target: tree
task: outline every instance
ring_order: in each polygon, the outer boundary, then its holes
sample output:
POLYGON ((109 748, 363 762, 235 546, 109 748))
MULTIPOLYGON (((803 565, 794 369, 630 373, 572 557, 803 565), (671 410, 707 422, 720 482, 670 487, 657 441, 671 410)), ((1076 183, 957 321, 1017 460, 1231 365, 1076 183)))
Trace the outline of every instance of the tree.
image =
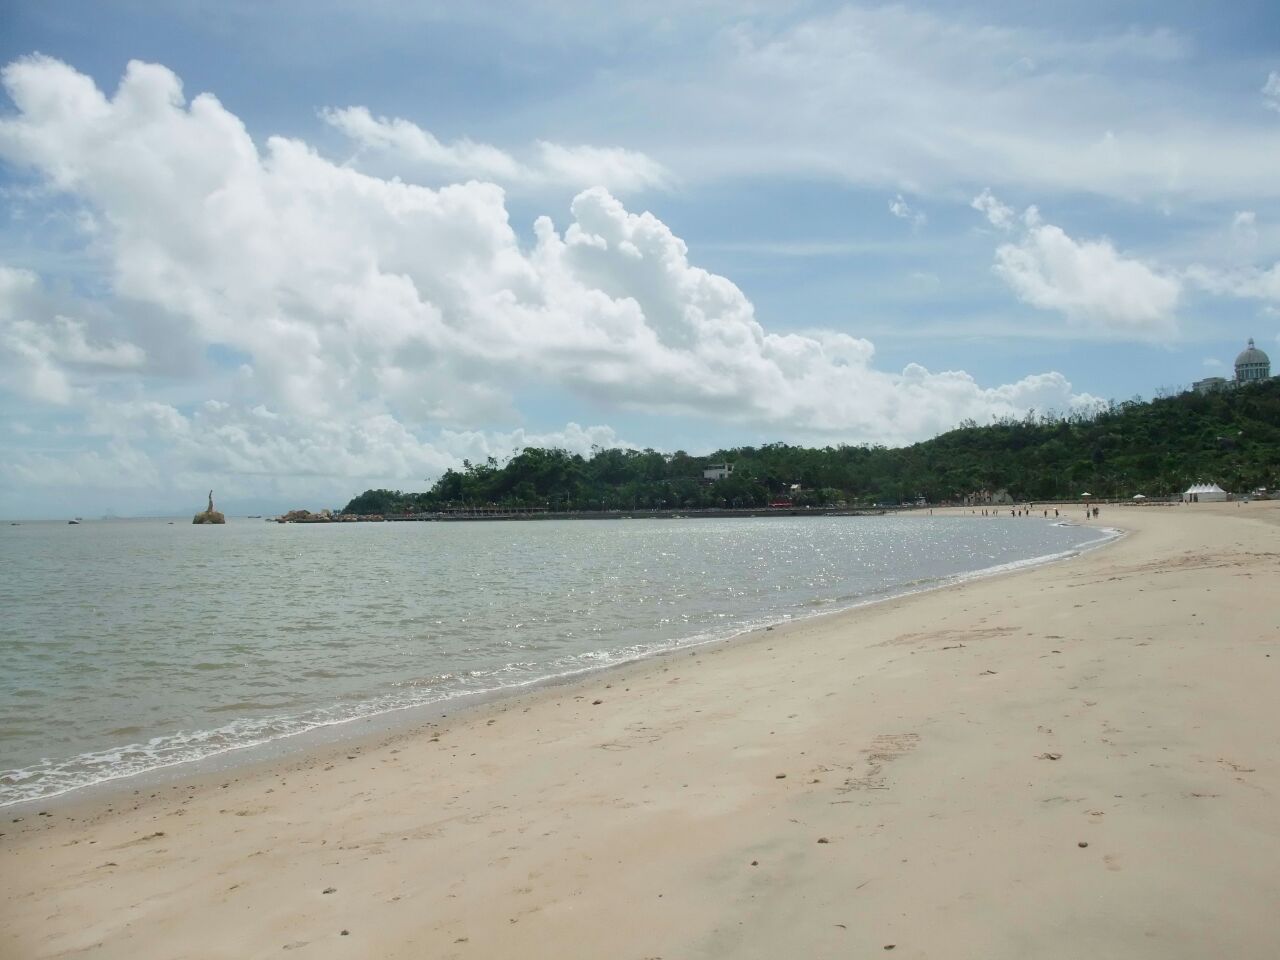
POLYGON ((1168 495, 1199 479, 1215 479, 1234 490, 1280 486, 1280 379, 1209 395, 1182 393, 1144 403, 1134 400, 1061 416, 1029 415, 984 426, 969 421, 930 440, 897 449, 866 445, 843 445, 814 449, 778 443, 718 450, 704 457, 647 450, 593 448, 588 458, 561 449, 524 448, 503 465, 491 458, 481 465, 464 461, 460 470, 448 470, 424 493, 369 489, 352 500, 343 511, 358 514, 411 512, 471 504, 530 505, 547 503, 571 509, 631 509, 661 506, 687 510, 718 506, 760 506, 800 483, 806 503, 897 503, 923 495, 932 501, 959 499, 982 490, 1008 489, 1015 498, 1042 500, 1074 498, 1085 488, 1107 496, 1168 495), (734 475, 714 483, 703 482, 702 471, 709 463, 735 463, 734 475))

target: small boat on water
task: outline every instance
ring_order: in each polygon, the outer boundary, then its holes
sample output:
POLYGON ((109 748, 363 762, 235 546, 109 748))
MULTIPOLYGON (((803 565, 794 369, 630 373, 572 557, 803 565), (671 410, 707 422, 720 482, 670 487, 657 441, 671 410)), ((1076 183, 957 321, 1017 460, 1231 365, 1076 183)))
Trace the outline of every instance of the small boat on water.
POLYGON ((68 521, 68 525, 79 525, 81 522, 80 518, 76 518, 68 521))

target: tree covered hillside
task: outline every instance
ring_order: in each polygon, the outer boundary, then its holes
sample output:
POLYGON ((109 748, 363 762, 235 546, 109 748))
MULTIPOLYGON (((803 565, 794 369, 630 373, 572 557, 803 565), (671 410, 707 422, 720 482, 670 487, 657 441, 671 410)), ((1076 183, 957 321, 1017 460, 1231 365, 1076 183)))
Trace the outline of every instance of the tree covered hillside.
POLYGON ((1088 415, 1035 416, 983 426, 969 423, 935 438, 903 448, 871 446, 800 447, 781 443, 720 450, 708 456, 623 449, 596 449, 589 458, 555 449, 527 448, 506 463, 469 464, 447 472, 425 493, 370 490, 353 499, 343 512, 361 514, 412 512, 470 505, 543 506, 558 510, 733 507, 762 506, 782 496, 799 505, 897 503, 923 497, 931 502, 954 501, 978 491, 1004 489, 1020 500, 1072 499, 1086 490, 1100 497, 1171 496, 1197 480, 1216 481, 1232 492, 1280 486, 1280 378, 1254 386, 1204 395, 1189 392, 1148 402, 1129 401, 1088 415), (735 464, 733 476, 710 483, 701 480, 704 465, 726 461, 735 464))

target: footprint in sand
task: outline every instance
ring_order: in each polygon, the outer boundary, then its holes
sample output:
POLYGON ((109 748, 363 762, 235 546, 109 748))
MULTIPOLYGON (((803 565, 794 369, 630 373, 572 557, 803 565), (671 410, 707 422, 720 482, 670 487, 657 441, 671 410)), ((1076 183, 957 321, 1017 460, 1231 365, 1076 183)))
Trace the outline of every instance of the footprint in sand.
POLYGON ((1245 766, 1226 759, 1219 759, 1218 762, 1228 767, 1233 771, 1239 773, 1249 773, 1256 772, 1256 768, 1245 767, 1245 766))
POLYGON ((885 765, 911 751, 918 745, 920 738, 917 733, 882 734, 875 738, 866 753, 867 772, 862 776, 846 779, 841 787, 837 788, 837 792, 846 793, 857 790, 889 790, 888 778, 884 773, 885 765))

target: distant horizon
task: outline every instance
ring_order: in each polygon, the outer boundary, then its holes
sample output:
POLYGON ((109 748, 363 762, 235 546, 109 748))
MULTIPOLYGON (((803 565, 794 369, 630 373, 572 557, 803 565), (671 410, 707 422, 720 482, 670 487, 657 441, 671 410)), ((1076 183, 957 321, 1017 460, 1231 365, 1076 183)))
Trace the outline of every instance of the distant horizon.
POLYGON ((528 4, 218 5, 202 0, 168 8, 69 0, 55 5, 11 5, 0 41, 0 183, 10 214, 0 225, 0 514, 61 516, 75 503, 133 513, 185 503, 188 490, 224 489, 229 504, 331 503, 368 484, 403 488, 462 464, 528 447, 705 449, 766 443, 909 445, 971 420, 1078 409, 1230 373, 1246 340, 1280 354, 1280 59, 1274 47, 1280 9, 1256 0, 1209 12, 1199 3, 1085 0, 1065 10, 985 0, 898 5, 810 0, 753 6, 528 4))
MULTIPOLYGON (((295 509, 306 509, 316 513, 323 509, 339 511, 354 497, 368 489, 403 489, 407 492, 421 492, 429 489, 444 474, 443 470, 435 478, 423 478, 417 491, 405 484, 389 485, 373 482, 358 489, 353 489, 336 504, 317 505, 300 502, 298 498, 289 499, 287 495, 276 498, 239 498, 221 499, 213 490, 215 505, 230 519, 252 519, 256 516, 278 516, 295 509)), ((75 518, 98 521, 115 520, 165 520, 190 519, 186 508, 174 505, 161 508, 164 512, 121 512, 111 505, 95 509, 75 508, 77 512, 68 509, 56 514, 0 514, 0 525, 15 522, 63 522, 75 518)), ((774 444, 785 444, 798 447, 813 446, 776 439, 757 443, 715 447, 704 453, 695 453, 677 448, 669 450, 623 446, 605 447, 601 449, 651 449, 668 456, 682 451, 694 459, 710 459, 720 452, 749 446, 758 447, 774 444)), ((1191 386, 1163 388, 1155 397, 1135 398, 1144 403, 1190 391, 1191 386)), ((534 443, 493 458, 502 466, 526 448, 540 446, 534 443)), ((964 423, 958 423, 924 440, 930 440, 962 427, 964 423)), ((1098 402, 1100 406, 1128 402, 1132 397, 1123 401, 1113 398, 1098 402)), ((1058 411, 1036 411, 1038 416, 1066 416, 1058 411)), ((900 449, 923 441, 915 441, 910 444, 894 445, 888 449, 900 449)), ((592 451, 570 451, 589 458, 592 451)), ((190 507, 190 516, 200 511, 201 505, 190 507)), ((863 446, 869 444, 842 444, 846 446, 863 446)), ((199 501, 202 505, 205 494, 200 494, 199 501)), ((991 425, 997 422, 994 418, 990 423, 977 426, 991 425)), ((156 508, 141 508, 145 511, 156 508)))

